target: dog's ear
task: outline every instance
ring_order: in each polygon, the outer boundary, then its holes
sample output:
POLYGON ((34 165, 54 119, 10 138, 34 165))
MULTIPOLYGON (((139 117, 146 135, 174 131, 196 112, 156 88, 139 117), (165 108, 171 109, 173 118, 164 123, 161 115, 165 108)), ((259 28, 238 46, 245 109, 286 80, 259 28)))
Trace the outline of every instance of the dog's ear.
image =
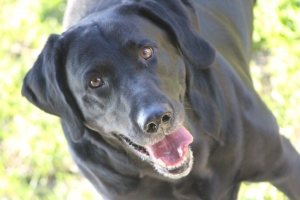
POLYGON ((193 109, 200 119, 201 127, 205 133, 215 139, 215 141, 222 142, 222 140, 220 136, 221 132, 221 114, 220 107, 217 103, 218 99, 214 93, 214 89, 213 89, 211 84, 212 82, 212 78, 209 70, 199 70, 189 66, 188 74, 189 78, 187 80, 187 97, 191 104, 193 109))
POLYGON ((193 5, 189 0, 157 1, 158 2, 145 0, 146 1, 141 1, 137 9, 132 11, 138 12, 137 14, 150 20, 161 28, 166 30, 171 39, 177 44, 185 58, 192 64, 197 67, 201 69, 207 68, 211 65, 215 58, 215 51, 211 45, 200 36, 197 29, 199 29, 198 22, 194 20, 197 19, 195 11, 193 5), (189 18, 194 15, 193 19, 189 18))
POLYGON ((23 81, 22 94, 24 96, 33 104, 48 113, 58 116, 69 125, 68 129, 74 142, 79 140, 83 137, 84 131, 83 118, 81 113, 79 110, 74 98, 71 93, 66 78, 62 45, 60 39, 60 35, 53 34, 49 37, 47 42, 34 65, 27 74, 23 81))

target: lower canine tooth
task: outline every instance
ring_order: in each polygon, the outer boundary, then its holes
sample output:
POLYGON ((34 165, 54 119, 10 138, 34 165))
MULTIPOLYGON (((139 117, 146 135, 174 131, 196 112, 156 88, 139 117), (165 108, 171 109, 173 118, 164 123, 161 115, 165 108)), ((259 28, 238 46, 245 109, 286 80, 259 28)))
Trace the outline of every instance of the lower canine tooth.
POLYGON ((161 159, 157 159, 157 163, 162 166, 165 167, 167 167, 166 163, 164 163, 161 159))
POLYGON ((178 153, 180 158, 181 158, 183 154, 183 151, 180 146, 177 150, 178 153))

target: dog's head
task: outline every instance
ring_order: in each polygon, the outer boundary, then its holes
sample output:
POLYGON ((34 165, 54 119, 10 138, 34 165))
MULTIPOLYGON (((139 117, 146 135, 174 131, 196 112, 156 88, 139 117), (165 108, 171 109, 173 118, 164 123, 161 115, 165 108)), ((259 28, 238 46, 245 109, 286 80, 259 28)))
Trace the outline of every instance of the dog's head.
POLYGON ((159 172, 170 178, 179 178, 188 174, 192 166, 192 153, 188 146, 194 139, 184 125, 185 116, 183 103, 186 93, 186 62, 199 69, 209 68, 214 59, 214 51, 211 46, 198 35, 195 24, 191 24, 188 13, 193 13, 192 6, 185 1, 162 1, 158 3, 151 1, 141 1, 137 3, 127 3, 104 12, 92 14, 78 24, 61 35, 51 35, 38 59, 25 78, 22 92, 32 103, 47 112, 59 116, 67 125, 73 141, 78 142, 83 136, 86 128, 100 133, 103 138, 109 138, 119 145, 153 164, 159 172))

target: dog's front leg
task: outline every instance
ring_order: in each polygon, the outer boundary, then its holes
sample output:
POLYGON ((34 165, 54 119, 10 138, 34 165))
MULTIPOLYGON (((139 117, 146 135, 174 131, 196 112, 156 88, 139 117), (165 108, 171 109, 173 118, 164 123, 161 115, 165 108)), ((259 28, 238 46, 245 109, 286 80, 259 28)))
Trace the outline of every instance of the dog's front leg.
POLYGON ((282 138, 283 149, 282 156, 277 159, 280 161, 280 166, 278 166, 276 171, 274 171, 273 174, 279 178, 274 181, 272 181, 272 184, 284 193, 292 200, 300 200, 300 156, 298 153, 291 144, 290 141, 283 137, 282 138))

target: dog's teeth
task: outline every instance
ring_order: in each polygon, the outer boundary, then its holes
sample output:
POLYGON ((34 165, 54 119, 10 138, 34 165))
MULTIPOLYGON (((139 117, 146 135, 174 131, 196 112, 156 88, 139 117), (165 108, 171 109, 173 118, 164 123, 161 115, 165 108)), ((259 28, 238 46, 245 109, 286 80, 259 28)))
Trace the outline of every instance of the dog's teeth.
POLYGON ((182 161, 178 164, 173 166, 167 166, 165 167, 169 170, 172 170, 178 168, 179 168, 185 164, 188 158, 185 156, 182 161))
POLYGON ((172 170, 180 166, 178 165, 174 165, 176 166, 168 166, 167 168, 168 170, 172 170))
POLYGON ((178 150, 179 157, 181 158, 183 154, 183 149, 182 151, 181 147, 178 147, 177 152, 178 150))
POLYGON ((168 170, 172 170, 176 168, 176 166, 168 166, 167 168, 168 170))
MULTIPOLYGON (((166 168, 168 170, 173 170, 177 168, 179 168, 184 165, 187 161, 188 157, 187 159, 187 156, 184 156, 182 160, 179 164, 173 166, 169 166, 164 162, 160 159, 158 159, 156 160, 157 164, 161 166, 166 168)), ((181 157, 183 156, 183 152, 181 148, 178 148, 177 150, 179 154, 180 158, 181 157)))
POLYGON ((133 142, 128 138, 125 136, 121 134, 120 135, 116 135, 117 138, 122 141, 128 144, 130 148, 132 148, 134 150, 138 151, 138 152, 143 154, 147 156, 149 156, 149 152, 143 147, 138 145, 133 142))
POLYGON ((162 159, 157 159, 157 163, 162 166, 165 167, 167 167, 166 163, 161 160, 162 159))

